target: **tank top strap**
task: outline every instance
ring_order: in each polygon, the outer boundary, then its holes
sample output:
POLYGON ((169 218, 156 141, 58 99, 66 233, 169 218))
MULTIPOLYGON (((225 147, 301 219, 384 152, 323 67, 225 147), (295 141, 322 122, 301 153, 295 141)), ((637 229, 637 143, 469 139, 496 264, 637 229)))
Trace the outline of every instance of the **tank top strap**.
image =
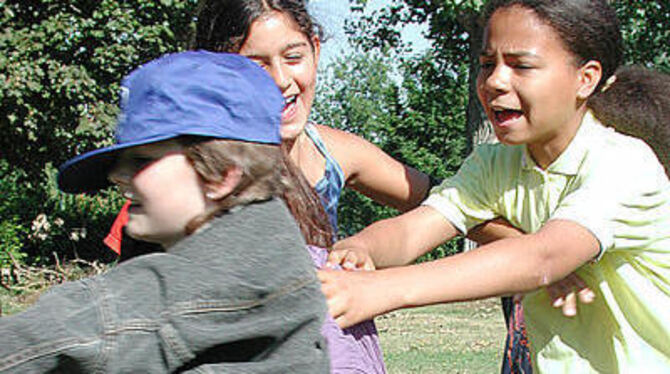
POLYGON ((331 168, 339 175, 340 188, 344 187, 344 173, 339 163, 335 160, 326 147, 326 145, 321 138, 318 131, 312 122, 308 122, 305 126, 305 131, 309 138, 326 160, 326 169, 331 168))
POLYGON ((324 174, 322 178, 318 181, 314 187, 315 191, 319 196, 335 233, 338 231, 337 218, 337 210, 341 193, 345 183, 344 174, 338 162, 332 156, 326 147, 315 126, 311 123, 307 123, 305 127, 305 132, 326 160, 324 174))
POLYGON ((336 180, 331 180, 331 182, 335 182, 339 189, 343 189, 345 180, 343 171, 337 160, 335 160, 326 147, 316 128, 312 122, 308 122, 305 127, 306 134, 324 157, 326 160, 326 171, 331 170, 331 173, 325 173, 324 178, 326 177, 326 174, 334 174, 337 176, 336 180))

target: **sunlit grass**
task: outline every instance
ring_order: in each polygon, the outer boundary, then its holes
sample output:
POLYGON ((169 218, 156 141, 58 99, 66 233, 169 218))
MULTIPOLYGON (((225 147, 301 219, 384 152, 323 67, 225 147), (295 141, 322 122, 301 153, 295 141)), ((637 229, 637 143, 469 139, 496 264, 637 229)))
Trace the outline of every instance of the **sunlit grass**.
POLYGON ((376 319, 387 367, 389 374, 406 373, 497 373, 500 369, 503 345, 506 331, 499 301, 496 298, 477 302, 442 305, 394 312, 376 319))

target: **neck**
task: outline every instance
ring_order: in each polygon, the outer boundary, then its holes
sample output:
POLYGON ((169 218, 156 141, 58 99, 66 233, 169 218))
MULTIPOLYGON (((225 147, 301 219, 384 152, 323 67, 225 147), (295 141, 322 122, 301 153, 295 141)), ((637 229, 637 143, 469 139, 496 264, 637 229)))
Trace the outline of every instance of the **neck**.
POLYGON ((531 156, 535 162, 541 169, 545 170, 565 151, 576 135, 579 129, 587 109, 584 104, 576 111, 574 116, 561 126, 559 132, 549 139, 527 144, 527 148, 531 156))
POLYGON ((301 157, 302 151, 303 146, 307 137, 305 130, 303 129, 296 137, 292 139, 288 139, 283 141, 286 148, 288 154, 294 164, 299 165, 301 157))

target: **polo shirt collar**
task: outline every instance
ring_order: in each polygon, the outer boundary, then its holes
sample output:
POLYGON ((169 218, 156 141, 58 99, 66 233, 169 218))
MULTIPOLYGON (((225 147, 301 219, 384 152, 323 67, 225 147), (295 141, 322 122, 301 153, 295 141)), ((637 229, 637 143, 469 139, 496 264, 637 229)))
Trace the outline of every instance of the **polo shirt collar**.
MULTIPOLYGON (((575 136, 563 153, 545 170, 549 173, 568 175, 576 175, 582 163, 588 152, 589 148, 591 135, 596 131, 597 127, 601 126, 599 121, 593 115, 591 111, 587 111, 575 136)), ((531 156, 527 147, 523 147, 522 168, 527 170, 530 169, 539 168, 531 156)))

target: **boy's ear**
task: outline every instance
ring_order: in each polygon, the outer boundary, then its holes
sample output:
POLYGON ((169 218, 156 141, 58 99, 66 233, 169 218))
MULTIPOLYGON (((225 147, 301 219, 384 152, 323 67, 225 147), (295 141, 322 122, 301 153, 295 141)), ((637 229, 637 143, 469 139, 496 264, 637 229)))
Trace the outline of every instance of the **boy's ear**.
POLYGON ((602 77, 602 66, 600 62, 595 60, 590 60, 583 65, 580 69, 577 96, 580 99, 585 100, 593 94, 602 77))
POLYGON ((235 191, 241 180, 242 174, 242 169, 238 166, 234 166, 227 169, 224 173, 223 179, 216 182, 205 182, 206 196, 207 198, 214 201, 223 199, 235 191))

